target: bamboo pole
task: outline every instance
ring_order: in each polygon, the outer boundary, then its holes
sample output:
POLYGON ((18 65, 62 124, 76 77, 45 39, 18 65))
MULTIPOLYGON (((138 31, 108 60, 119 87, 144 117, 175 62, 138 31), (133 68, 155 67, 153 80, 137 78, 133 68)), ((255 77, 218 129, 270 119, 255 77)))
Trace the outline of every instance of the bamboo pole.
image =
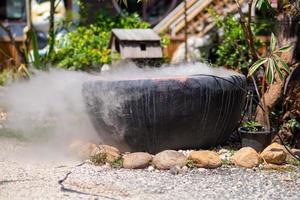
POLYGON ((26 0, 26 21, 28 30, 31 30, 32 26, 32 20, 31 9, 32 11, 31 6, 31 0, 26 0))
POLYGON ((188 21, 187 23, 187 0, 184 0, 184 20, 185 24, 184 28, 185 46, 185 55, 184 53, 185 62, 187 62, 188 58, 188 44, 187 39, 188 41, 187 25, 188 21))

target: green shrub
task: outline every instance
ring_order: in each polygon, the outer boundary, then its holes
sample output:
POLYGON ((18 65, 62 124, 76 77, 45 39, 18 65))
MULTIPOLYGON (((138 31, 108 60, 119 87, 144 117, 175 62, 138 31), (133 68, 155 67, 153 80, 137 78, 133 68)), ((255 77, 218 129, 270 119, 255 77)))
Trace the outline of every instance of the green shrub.
POLYGON ((90 157, 90 160, 93 164, 98 165, 104 165, 106 163, 106 159, 107 155, 104 153, 98 153, 90 157))
MULTIPOLYGON (((217 66, 223 66, 229 68, 236 69, 240 70, 244 68, 248 68, 253 62, 247 44, 243 31, 241 24, 238 19, 237 19, 232 16, 228 16, 224 18, 222 16, 218 15, 213 11, 210 11, 214 17, 214 20, 218 28, 219 28, 223 31, 223 35, 221 41, 215 49, 214 52, 214 57, 216 58, 213 64, 217 66)), ((252 29, 255 36, 263 29, 266 27, 266 24, 252 24, 252 29)), ((253 37, 255 38, 254 44, 256 49, 259 49, 263 44, 257 37, 253 37)))
POLYGON ((125 14, 121 16, 112 17, 104 13, 98 13, 96 19, 96 23, 85 26, 80 26, 75 30, 68 33, 59 41, 57 41, 56 46, 56 51, 52 59, 52 63, 56 64, 60 68, 75 70, 96 70, 100 69, 102 64, 111 63, 111 56, 110 51, 108 47, 109 40, 112 28, 148 28, 149 24, 140 20, 138 14, 125 14))
POLYGON ((3 70, 5 71, 0 72, 0 84, 1 86, 5 85, 12 76, 11 72, 7 70, 3 70))
POLYGON ((114 168, 118 169, 122 168, 123 164, 123 160, 122 156, 121 156, 117 158, 111 163, 111 167, 114 168))
POLYGON ((107 49, 109 38, 110 33, 104 31, 100 28, 94 25, 90 25, 86 27, 79 27, 74 31, 68 33, 62 40, 57 43, 57 49, 53 58, 52 57, 52 62, 57 63, 57 67, 75 70, 80 70, 93 69, 97 68, 99 64, 108 63, 110 62, 110 56, 109 58, 110 51, 107 49))
POLYGON ((196 166, 194 165, 196 165, 194 161, 189 159, 188 159, 186 163, 186 166, 189 168, 195 168, 196 166))

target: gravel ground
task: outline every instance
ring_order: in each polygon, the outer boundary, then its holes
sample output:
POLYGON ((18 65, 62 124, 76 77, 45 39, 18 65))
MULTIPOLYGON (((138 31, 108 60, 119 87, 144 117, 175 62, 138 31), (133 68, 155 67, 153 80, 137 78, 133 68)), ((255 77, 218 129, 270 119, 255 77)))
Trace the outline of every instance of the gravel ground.
POLYGON ((178 175, 173 175, 168 171, 158 171, 114 169, 110 169, 106 166, 99 167, 88 164, 78 166, 79 162, 70 160, 58 159, 50 161, 54 159, 33 159, 29 154, 30 145, 27 143, 0 137, 0 199, 121 199, 139 199, 143 200, 152 199, 241 199, 299 199, 300 195, 300 168, 295 168, 290 171, 281 171, 251 170, 236 168, 232 167, 228 168, 223 167, 215 170, 198 169, 194 169, 178 175), (64 191, 58 181, 67 178, 63 181, 64 191))

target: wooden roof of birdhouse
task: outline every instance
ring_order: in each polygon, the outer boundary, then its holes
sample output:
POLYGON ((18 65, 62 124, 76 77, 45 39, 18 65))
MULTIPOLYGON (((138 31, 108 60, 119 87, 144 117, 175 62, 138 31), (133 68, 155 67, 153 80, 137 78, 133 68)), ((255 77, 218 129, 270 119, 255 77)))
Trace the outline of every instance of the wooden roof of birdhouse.
POLYGON ((157 33, 156 33, 151 29, 112 29, 112 32, 109 44, 109 48, 114 52, 120 53, 122 59, 145 59, 162 58, 162 50, 160 44, 160 38, 157 33))
POLYGON ((159 36, 156 32, 151 29, 112 29, 112 35, 111 39, 114 36, 120 40, 121 41, 160 41, 160 37, 159 36))

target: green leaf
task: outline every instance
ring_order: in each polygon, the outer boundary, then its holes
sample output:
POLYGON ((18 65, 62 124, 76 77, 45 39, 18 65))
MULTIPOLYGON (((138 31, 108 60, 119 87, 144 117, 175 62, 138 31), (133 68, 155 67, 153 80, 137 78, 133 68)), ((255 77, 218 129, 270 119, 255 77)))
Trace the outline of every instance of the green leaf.
POLYGON ((268 61, 268 66, 266 72, 266 77, 268 84, 272 84, 274 80, 274 63, 273 59, 269 58, 268 61))
POLYGON ((272 33, 271 36, 271 41, 270 46, 271 44, 271 50, 272 52, 275 51, 276 45, 276 39, 274 33, 272 33))
POLYGON ((284 78, 280 68, 279 67, 277 62, 275 58, 272 58, 272 61, 273 59, 275 69, 278 75, 281 80, 284 80, 284 78))
POLYGON ((127 0, 122 0, 126 7, 128 7, 128 5, 127 0))
POLYGON ((263 58, 261 59, 260 59, 253 64, 250 68, 248 74, 250 76, 262 65, 268 61, 268 58, 263 58))
POLYGON ((288 46, 284 46, 280 48, 275 51, 277 53, 278 52, 279 53, 286 52, 292 49, 293 45, 286 45, 288 46))
POLYGON ((288 66, 284 60, 277 55, 275 53, 274 56, 276 59, 276 60, 280 62, 281 64, 282 69, 285 70, 289 75, 291 71, 290 70, 288 66))
POLYGON ((258 0, 256 6, 259 10, 260 10, 264 2, 264 0, 258 0))
MULTIPOLYGON (((24 49, 24 54, 25 62, 27 63, 31 62, 30 61, 28 50, 29 47, 25 48, 24 49)), ((27 46, 27 45, 26 44, 26 46, 27 46)))
POLYGON ((269 2, 268 0, 258 0, 256 4, 256 6, 258 9, 259 10, 266 10, 270 8, 272 9, 272 7, 269 2))
POLYGON ((40 66, 40 56, 38 52, 38 45, 36 33, 34 30, 31 30, 30 33, 32 41, 33 58, 33 63, 36 68, 39 68, 40 66))

